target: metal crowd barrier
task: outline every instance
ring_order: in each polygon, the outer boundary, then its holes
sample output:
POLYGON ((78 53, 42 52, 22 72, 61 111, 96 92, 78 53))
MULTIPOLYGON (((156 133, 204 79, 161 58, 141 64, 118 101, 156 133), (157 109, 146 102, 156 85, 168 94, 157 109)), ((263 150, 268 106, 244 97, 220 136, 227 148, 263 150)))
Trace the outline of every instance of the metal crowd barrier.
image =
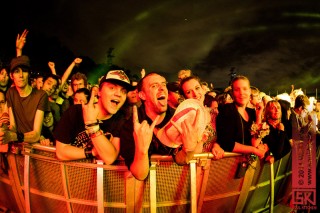
POLYGON ((149 177, 144 181, 136 180, 122 160, 118 160, 114 165, 104 165, 102 161, 97 160, 94 164, 85 160, 79 161, 58 161, 55 156, 55 147, 48 147, 37 144, 31 146, 25 146, 21 154, 8 154, 9 167, 8 174, 0 174, 0 211, 25 212, 96 212, 100 213, 105 212, 208 212, 260 212, 267 211, 272 212, 277 205, 282 203, 287 204, 291 193, 291 153, 272 164, 257 160, 248 169, 243 178, 235 178, 238 166, 246 157, 235 153, 226 153, 223 159, 215 161, 211 153, 196 154, 188 165, 182 166, 175 164, 170 156, 152 155, 149 177))

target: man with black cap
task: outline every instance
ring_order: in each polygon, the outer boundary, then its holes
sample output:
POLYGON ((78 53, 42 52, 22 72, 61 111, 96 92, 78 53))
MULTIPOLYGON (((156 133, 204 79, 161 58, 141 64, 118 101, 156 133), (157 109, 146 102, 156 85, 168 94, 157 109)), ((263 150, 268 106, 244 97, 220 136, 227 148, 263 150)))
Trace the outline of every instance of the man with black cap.
POLYGON ((11 141, 23 142, 27 142, 31 143, 38 142, 40 137, 42 125, 44 117, 44 112, 49 110, 48 100, 48 96, 44 91, 35 89, 29 84, 30 64, 29 58, 23 55, 12 59, 10 66, 10 78, 13 80, 14 86, 9 89, 6 94, 9 113, 11 127, 9 131, 9 129, 3 129, 0 133, 0 145, 1 143, 5 144, 11 141))
POLYGON ((87 105, 75 105, 71 107, 63 114, 54 131, 54 136, 56 140, 56 153, 59 160, 72 160, 88 158, 100 158, 107 164, 112 164, 117 158, 119 152, 120 146, 119 126, 121 126, 121 116, 118 112, 124 103, 126 99, 127 92, 133 89, 127 76, 123 70, 111 70, 100 80, 98 96, 99 96, 98 102, 94 105, 94 96, 92 95, 87 105))

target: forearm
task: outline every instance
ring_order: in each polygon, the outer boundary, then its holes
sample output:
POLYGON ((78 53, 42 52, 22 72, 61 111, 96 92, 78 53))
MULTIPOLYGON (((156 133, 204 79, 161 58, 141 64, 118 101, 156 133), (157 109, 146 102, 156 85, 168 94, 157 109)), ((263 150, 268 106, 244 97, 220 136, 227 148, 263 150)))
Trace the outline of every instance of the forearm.
POLYGON ((31 132, 24 133, 23 136, 21 135, 23 138, 18 138, 18 134, 20 133, 12 132, 11 131, 10 138, 11 138, 10 141, 15 141, 31 143, 39 142, 40 138, 40 134, 38 132, 34 131, 29 131, 31 132), (22 141, 19 141, 20 140, 22 141))
POLYGON ((61 79, 61 85, 62 85, 66 82, 70 75, 72 71, 76 64, 74 61, 73 61, 65 71, 61 79))
POLYGON ((254 151, 255 147, 241 144, 242 143, 235 142, 235 145, 232 152, 247 154, 255 152, 254 151))
POLYGON ((144 153, 135 153, 134 160, 131 165, 130 168, 131 173, 133 174, 135 178, 139 180, 143 180, 148 176, 149 172, 149 157, 147 153, 143 154, 144 153))
POLYGON ((58 141, 56 141, 56 155, 59 160, 75 160, 82 159, 86 158, 84 151, 84 149, 69 145, 70 144, 64 144, 58 141))
MULTIPOLYGON (((97 151, 99 157, 103 160, 105 164, 109 165, 113 163, 117 158, 119 153, 119 149, 116 149, 115 145, 110 141, 103 135, 100 136, 93 138, 92 137, 92 141, 96 151, 97 151)), ((112 140, 120 140, 116 138, 112 140)))
POLYGON ((18 57, 22 55, 22 49, 18 48, 16 48, 16 56, 18 57))

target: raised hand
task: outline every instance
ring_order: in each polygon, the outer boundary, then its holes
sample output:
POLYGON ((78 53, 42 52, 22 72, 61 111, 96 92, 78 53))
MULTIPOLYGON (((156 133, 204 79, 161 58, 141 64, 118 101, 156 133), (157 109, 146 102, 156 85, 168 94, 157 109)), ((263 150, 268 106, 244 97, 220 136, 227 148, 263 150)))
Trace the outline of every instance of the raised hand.
POLYGON ((16 42, 16 49, 21 51, 23 48, 26 42, 26 38, 29 31, 26 28, 21 35, 19 34, 17 35, 16 42))
POLYGON ((55 63, 50 61, 49 60, 48 65, 51 70, 54 69, 55 69, 55 63))
POLYGON ((82 60, 81 58, 77 58, 74 60, 75 64, 79 64, 83 61, 82 60))
POLYGON ((187 152, 194 152, 198 153, 202 152, 202 143, 197 143, 202 141, 199 141, 199 127, 198 129, 200 118, 200 109, 197 109, 195 118, 193 123, 189 123, 188 120, 183 120, 185 121, 181 122, 181 128, 175 123, 171 121, 172 125, 179 131, 183 145, 184 150, 187 152))
POLYGON ((143 78, 144 77, 146 73, 144 68, 143 68, 140 73, 141 74, 141 78, 143 78))
POLYGON ((137 106, 134 105, 133 108, 133 125, 134 129, 133 134, 135 143, 136 151, 137 152, 144 154, 147 154, 151 141, 152 141, 153 131, 160 117, 159 114, 152 123, 150 126, 146 120, 145 120, 140 123, 138 117, 137 106))
POLYGON ((99 109, 97 105, 94 104, 94 96, 92 93, 89 102, 86 104, 82 104, 82 108, 84 123, 87 124, 93 123, 97 122, 97 118, 99 113, 99 109))

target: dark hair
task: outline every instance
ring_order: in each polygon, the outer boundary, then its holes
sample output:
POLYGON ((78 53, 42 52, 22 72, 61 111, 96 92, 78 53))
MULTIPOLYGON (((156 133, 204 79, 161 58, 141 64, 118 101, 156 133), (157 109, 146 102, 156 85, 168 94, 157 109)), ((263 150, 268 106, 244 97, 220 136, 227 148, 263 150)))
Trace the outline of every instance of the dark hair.
POLYGON ((212 102, 216 101, 218 104, 218 100, 212 96, 208 94, 205 94, 204 105, 204 106, 211 107, 212 103, 212 102))
POLYGON ((74 94, 81 93, 83 93, 85 96, 88 102, 89 102, 91 96, 90 91, 86 88, 81 88, 77 90, 76 90, 74 94))
POLYGON ((57 81, 57 89, 59 87, 60 81, 59 83, 60 77, 59 76, 52 74, 48 74, 50 75, 45 75, 43 78, 43 83, 49 78, 51 77, 52 78, 57 81))
POLYGON ((182 87, 186 82, 193 79, 199 82, 199 83, 201 87, 201 81, 199 77, 194 75, 192 75, 187 77, 186 77, 181 80, 179 90, 179 94, 185 97, 186 98, 183 90, 182 87))
POLYGON ((87 87, 87 78, 85 74, 78 72, 74 74, 73 74, 71 78, 71 85, 73 84, 74 80, 79 80, 83 79, 84 81, 84 87, 87 87))
POLYGON ((290 102, 286 101, 286 100, 281 99, 277 101, 280 103, 280 104, 282 112, 282 117, 281 119, 283 123, 285 121, 288 120, 288 111, 291 107, 291 106, 290 102))
POLYGON ((295 99, 295 103, 294 108, 296 109, 300 107, 306 108, 306 106, 310 104, 310 102, 307 96, 305 95, 298 95, 295 99))

